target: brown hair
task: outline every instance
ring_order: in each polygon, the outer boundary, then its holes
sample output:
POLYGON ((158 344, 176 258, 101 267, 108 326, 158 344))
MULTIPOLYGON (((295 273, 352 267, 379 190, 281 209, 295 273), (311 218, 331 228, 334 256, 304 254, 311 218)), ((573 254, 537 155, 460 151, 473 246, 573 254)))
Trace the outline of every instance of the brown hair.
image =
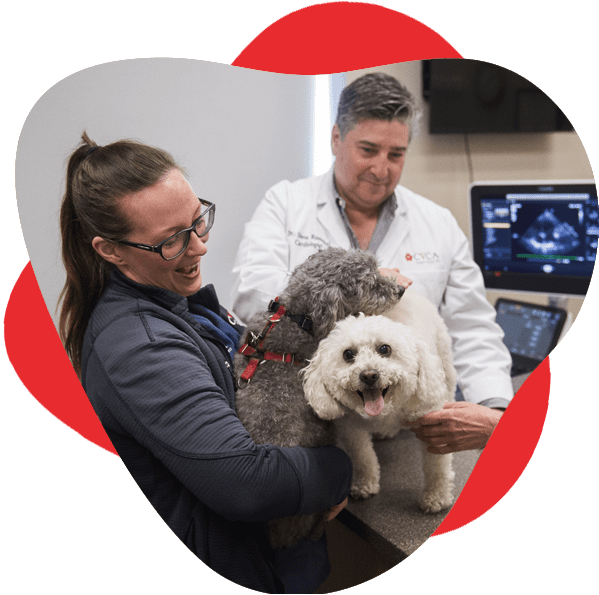
POLYGON ((98 236, 111 241, 123 240, 130 231, 129 223, 119 210, 120 199, 127 195, 149 187, 157 183, 165 174, 174 169, 182 170, 168 152, 131 140, 122 140, 103 146, 96 145, 83 131, 81 143, 68 159, 66 178, 66 187, 60 211, 60 225, 62 240, 62 257, 66 273, 66 281, 60 296, 61 310, 59 320, 59 335, 77 374, 81 377, 81 361, 83 338, 92 312, 107 283, 112 266, 97 253, 92 245, 93 238, 98 236))

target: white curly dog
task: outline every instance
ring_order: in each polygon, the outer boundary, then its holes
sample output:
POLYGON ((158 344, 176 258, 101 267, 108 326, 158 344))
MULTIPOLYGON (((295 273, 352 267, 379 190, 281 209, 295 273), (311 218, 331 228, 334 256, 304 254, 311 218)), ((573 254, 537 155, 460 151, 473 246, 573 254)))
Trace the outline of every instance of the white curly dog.
MULTIPOLYGON (((380 488, 380 470, 371 437, 389 438, 401 429, 401 421, 413 421, 425 414, 442 408, 444 403, 455 398, 456 374, 452 362, 451 341, 446 328, 436 308, 425 298, 409 288, 395 308, 383 316, 350 316, 337 323, 333 331, 321 341, 315 354, 304 371, 304 388, 305 396, 317 415, 323 419, 334 420, 337 444, 351 457, 354 467, 351 496, 355 498, 365 498, 378 493, 380 488)), ((435 513, 451 506, 453 502, 453 483, 452 454, 440 455, 428 453, 422 442, 425 485, 419 506, 427 513, 435 513)))

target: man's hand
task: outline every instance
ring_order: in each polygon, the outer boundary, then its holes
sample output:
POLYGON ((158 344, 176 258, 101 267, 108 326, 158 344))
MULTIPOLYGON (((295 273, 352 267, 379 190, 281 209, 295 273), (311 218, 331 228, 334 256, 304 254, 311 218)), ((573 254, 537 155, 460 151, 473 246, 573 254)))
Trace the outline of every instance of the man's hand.
POLYGON ((392 278, 400 285, 407 289, 412 283, 412 280, 400 274, 399 269, 397 268, 390 269, 386 268, 380 268, 379 270, 382 275, 387 276, 392 278))
POLYGON ((326 520, 330 521, 336 517, 343 508, 345 508, 348 502, 348 498, 346 496, 346 499, 339 504, 330 509, 328 519, 326 520))
POLYGON ((503 413, 502 411, 467 402, 450 402, 444 404, 444 409, 432 412, 409 424, 416 437, 428 444, 427 451, 436 454, 441 454, 483 448, 486 444, 503 413))

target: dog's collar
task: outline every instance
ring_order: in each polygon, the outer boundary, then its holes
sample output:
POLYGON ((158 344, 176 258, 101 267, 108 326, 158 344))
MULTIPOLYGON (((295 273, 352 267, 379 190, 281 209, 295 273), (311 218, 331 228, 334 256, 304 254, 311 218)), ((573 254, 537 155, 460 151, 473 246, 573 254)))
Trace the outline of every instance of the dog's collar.
POLYGON ((270 351, 264 351, 264 344, 266 337, 275 325, 283 316, 287 316, 304 330, 312 335, 312 320, 306 316, 288 314, 284 306, 278 302, 279 298, 277 297, 269 303, 268 310, 274 314, 269 317, 268 321, 259 336, 250 331, 245 343, 240 348, 237 352, 250 358, 248 364, 239 379, 238 384, 243 380, 249 383, 255 372, 258 366, 266 361, 279 361, 299 365, 303 364, 304 360, 300 359, 296 359, 294 354, 288 353, 282 354, 270 351))
POLYGON ((312 335, 313 323, 312 319, 306 316, 301 315, 297 314, 289 314, 282 305, 278 303, 279 297, 277 297, 269 303, 268 310, 275 313, 279 312, 282 307, 283 309, 282 315, 285 315, 298 325, 303 330, 304 330, 312 335))
POLYGON ((287 312, 285 307, 277 301, 280 299, 277 297, 269 303, 268 310, 274 314, 269 317, 265 326, 259 335, 256 335, 250 331, 246 340, 246 345, 257 350, 263 351, 264 343, 267 335, 274 327, 276 323, 280 321, 283 316, 287 316, 303 330, 312 335, 312 328, 313 324, 311 318, 300 315, 292 315, 287 312))

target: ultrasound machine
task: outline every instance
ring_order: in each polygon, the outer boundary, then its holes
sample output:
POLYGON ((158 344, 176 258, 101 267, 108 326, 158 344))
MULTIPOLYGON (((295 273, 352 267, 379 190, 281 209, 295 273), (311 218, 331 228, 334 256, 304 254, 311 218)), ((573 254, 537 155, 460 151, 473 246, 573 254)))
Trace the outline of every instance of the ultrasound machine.
POLYGON ((567 311, 568 296, 584 296, 588 289, 596 258, 599 229, 599 212, 596 187, 593 180, 576 181, 474 182, 469 188, 473 256, 482 271, 486 289, 547 295, 548 306, 501 298, 496 301, 497 322, 505 332, 504 341, 512 356, 512 374, 514 378, 529 374, 550 352, 571 324, 571 316, 567 311))

